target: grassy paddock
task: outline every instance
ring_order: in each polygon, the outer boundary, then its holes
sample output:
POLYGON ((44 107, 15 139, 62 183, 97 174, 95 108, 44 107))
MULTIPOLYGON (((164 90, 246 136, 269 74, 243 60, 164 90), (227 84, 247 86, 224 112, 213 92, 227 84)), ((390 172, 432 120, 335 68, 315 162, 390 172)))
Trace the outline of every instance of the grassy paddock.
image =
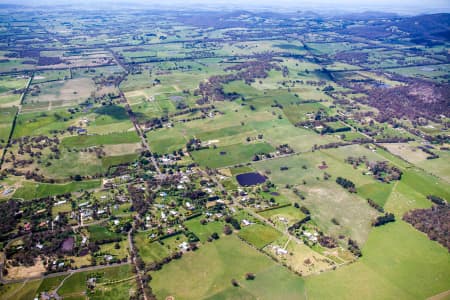
POLYGON ((255 224, 243 228, 239 233, 239 237, 240 237, 253 245, 258 248, 261 249, 272 242, 281 237, 281 233, 271 227, 259 224, 255 224))
POLYGON ((254 144, 239 144, 221 147, 219 147, 216 149, 206 149, 192 152, 191 154, 195 161, 196 161, 202 166, 214 168, 218 168, 226 166, 233 165, 246 162, 250 162, 255 154, 262 153, 266 153, 274 151, 274 148, 270 145, 266 143, 258 143, 254 144), (221 152, 226 153, 221 156, 221 152))
POLYGON ((417 231, 409 225, 402 221, 398 221, 384 226, 374 228, 370 235, 368 240, 363 249, 363 257, 357 262, 351 265, 343 267, 337 270, 306 278, 308 299, 424 299, 449 289, 450 285, 448 280, 450 273, 448 251, 437 243, 429 240, 425 235, 417 231))
POLYGON ((118 144, 127 143, 135 143, 140 141, 139 137, 135 131, 128 131, 130 132, 114 133, 103 135, 88 135, 68 137, 62 140, 61 145, 67 148, 84 148, 93 146, 106 145, 118 144))
POLYGON ((207 244, 195 252, 185 254, 182 259, 174 261, 164 266, 162 270, 151 273, 152 279, 151 286, 158 299, 164 299, 170 295, 178 299, 231 299, 269 299, 304 299, 304 293, 303 280, 282 267, 274 263, 271 259, 252 248, 233 235, 224 237, 216 241, 207 244), (248 271, 256 274, 256 279, 252 281, 245 281, 245 275, 248 271), (230 284, 233 278, 240 282, 240 287, 235 288, 230 284), (276 281, 276 286, 272 283, 276 281))
POLYGON ((63 194, 82 190, 86 190, 100 187, 100 180, 94 180, 90 181, 73 182, 66 184, 57 184, 37 183, 25 181, 23 184, 23 186, 16 190, 13 196, 15 198, 22 198, 28 200, 63 194))

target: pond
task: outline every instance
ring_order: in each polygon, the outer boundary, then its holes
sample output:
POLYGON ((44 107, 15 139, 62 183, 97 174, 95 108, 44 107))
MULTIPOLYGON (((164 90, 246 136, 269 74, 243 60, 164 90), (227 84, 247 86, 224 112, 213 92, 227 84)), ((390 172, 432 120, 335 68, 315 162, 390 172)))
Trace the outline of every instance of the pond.
POLYGON ((63 252, 68 252, 72 251, 74 247, 74 243, 75 241, 73 237, 68 237, 62 244, 61 248, 63 252))
POLYGON ((265 182, 267 178, 259 173, 253 172, 250 173, 246 173, 237 175, 236 178, 238 182, 241 186, 250 186, 260 184, 265 182))

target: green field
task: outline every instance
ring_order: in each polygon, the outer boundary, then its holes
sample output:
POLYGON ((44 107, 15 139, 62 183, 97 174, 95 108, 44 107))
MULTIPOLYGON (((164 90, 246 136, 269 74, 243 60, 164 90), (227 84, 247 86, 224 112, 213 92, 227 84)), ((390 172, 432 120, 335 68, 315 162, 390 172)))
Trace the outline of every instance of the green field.
POLYGON ((104 135, 87 135, 68 137, 62 140, 61 145, 67 148, 83 148, 95 146, 105 145, 122 144, 131 143, 135 143, 140 141, 139 137, 135 131, 128 131, 130 132, 116 133, 112 133, 104 135))
POLYGON ((34 299, 38 291, 38 289, 41 283, 41 280, 35 280, 29 282, 4 285, 0 286, 0 298, 6 300, 30 300, 34 299))
POLYGON ((262 216, 268 219, 277 220, 277 218, 281 217, 285 218, 288 222, 290 224, 294 223, 301 220, 305 218, 306 216, 301 210, 292 206, 285 206, 285 207, 274 209, 267 210, 259 213, 262 216))
POLYGON ((245 227, 239 231, 239 237, 255 246, 256 248, 261 249, 272 242, 281 237, 281 233, 271 227, 264 225, 258 224, 254 224, 245 227))
POLYGON ((270 259, 244 243, 235 236, 227 236, 201 247, 196 252, 185 254, 182 259, 173 262, 165 266, 160 271, 151 273, 152 278, 151 286, 158 299, 162 299, 170 295, 182 299, 229 299, 230 296, 234 299, 302 299, 304 294, 303 280, 282 267, 276 264, 270 259), (255 273, 257 278, 253 281, 245 281, 245 274, 249 272, 255 273), (231 285, 231 281, 234 277, 240 283, 240 287, 236 288, 231 285), (280 284, 273 285, 274 279, 280 284))
POLYGON ((89 237, 90 241, 94 242, 101 241, 105 241, 124 237, 120 234, 116 233, 109 230, 105 226, 101 225, 92 225, 88 227, 89 237))
POLYGON ((450 272, 448 251, 435 242, 431 241, 424 235, 402 221, 397 222, 373 229, 363 249, 363 256, 358 262, 327 273, 313 276, 306 278, 306 287, 309 299, 424 299, 449 289, 450 272))
POLYGON ((128 154, 126 155, 114 156, 110 156, 102 158, 102 166, 105 170, 106 169, 112 166, 117 165, 123 164, 130 163, 138 159, 139 155, 140 154, 128 154))
POLYGON ((221 235, 223 231, 224 224, 223 222, 215 221, 209 222, 203 226, 200 222, 200 217, 197 217, 184 222, 184 224, 190 231, 194 232, 197 237, 199 238, 202 243, 206 242, 209 237, 215 232, 221 235))
POLYGON ((129 299, 129 292, 135 289, 135 283, 130 265, 124 265, 122 266, 107 268, 101 270, 76 273, 66 279, 64 283, 58 291, 59 295, 65 298, 78 297, 84 297, 84 294, 87 290, 87 280, 91 277, 97 275, 101 278, 97 280, 97 284, 103 283, 104 285, 95 288, 93 295, 89 294, 90 298, 99 299, 129 299), (125 280, 121 283, 112 283, 115 281, 120 281, 125 280))
POLYGON ((191 154, 195 161, 199 163, 202 166, 213 168, 218 168, 248 162, 250 162, 255 154, 264 153, 268 153, 274 151, 274 148, 270 145, 266 143, 258 143, 256 144, 247 144, 245 145, 239 144, 221 147, 219 147, 216 149, 208 149, 196 151, 192 152, 191 154), (226 153, 222 155, 221 152, 226 153))
POLYGON ((173 236, 157 241, 151 242, 148 233, 144 232, 140 232, 134 235, 134 239, 140 256, 144 262, 148 263, 160 261, 167 257, 174 252, 179 251, 178 245, 187 240, 185 236, 180 234, 173 236))
POLYGON ((91 181, 73 182, 65 184, 56 184, 36 183, 24 181, 23 186, 16 190, 13 196, 15 198, 19 198, 29 200, 36 198, 40 198, 57 195, 78 191, 83 190, 87 190, 96 188, 100 187, 100 180, 93 180, 91 181))

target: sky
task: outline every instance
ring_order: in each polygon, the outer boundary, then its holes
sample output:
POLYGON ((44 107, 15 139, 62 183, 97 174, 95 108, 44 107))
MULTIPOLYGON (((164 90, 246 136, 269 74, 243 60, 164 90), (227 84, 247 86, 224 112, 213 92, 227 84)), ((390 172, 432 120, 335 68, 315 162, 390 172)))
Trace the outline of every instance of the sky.
POLYGON ((305 10, 328 11, 328 12, 349 11, 355 12, 359 11, 377 11, 392 12, 410 14, 445 12, 450 12, 450 0, 334 0, 233 0, 153 0, 0 0, 0 3, 5 3, 31 5, 45 5, 68 4, 72 6, 79 6, 85 8, 92 8, 103 7, 107 3, 125 3, 136 8, 143 7, 157 7, 161 8, 168 7, 183 9, 184 8, 195 8, 206 9, 204 8, 218 9, 224 7, 230 9, 260 9, 297 10, 305 10))

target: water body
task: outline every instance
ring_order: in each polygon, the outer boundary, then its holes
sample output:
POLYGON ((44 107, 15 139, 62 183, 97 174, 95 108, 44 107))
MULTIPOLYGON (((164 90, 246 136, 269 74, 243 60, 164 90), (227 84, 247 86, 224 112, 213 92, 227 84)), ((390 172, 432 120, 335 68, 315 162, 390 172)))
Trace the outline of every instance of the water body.
POLYGON ((250 173, 246 173, 237 175, 236 178, 238 182, 241 186, 250 186, 260 184, 265 182, 267 178, 259 173, 253 172, 250 173))

